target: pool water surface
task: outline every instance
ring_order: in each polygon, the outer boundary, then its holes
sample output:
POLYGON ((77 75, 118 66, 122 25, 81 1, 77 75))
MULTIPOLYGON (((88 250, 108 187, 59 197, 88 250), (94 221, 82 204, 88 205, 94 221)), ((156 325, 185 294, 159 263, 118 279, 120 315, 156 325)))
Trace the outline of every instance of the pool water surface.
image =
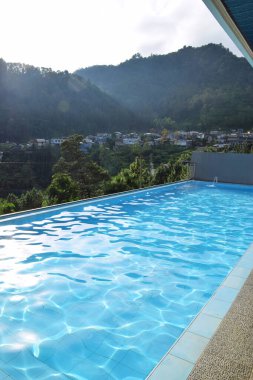
POLYGON ((109 197, 60 207, 56 209, 28 213, 22 216, 8 218, 0 222, 0 335, 0 379, 31 380, 68 379, 75 380, 96 379, 144 379, 190 323, 231 270, 253 240, 253 189, 249 186, 217 184, 213 186, 205 182, 190 181, 173 185, 163 186, 113 197, 109 197))

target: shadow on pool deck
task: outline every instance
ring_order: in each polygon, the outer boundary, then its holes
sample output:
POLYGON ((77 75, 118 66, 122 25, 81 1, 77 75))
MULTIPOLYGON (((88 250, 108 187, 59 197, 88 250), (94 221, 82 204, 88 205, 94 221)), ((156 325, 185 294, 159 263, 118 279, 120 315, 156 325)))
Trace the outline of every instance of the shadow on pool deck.
POLYGON ((231 308, 221 323, 219 328, 204 351, 200 358, 197 362, 187 380, 253 380, 253 270, 241 290, 231 308))

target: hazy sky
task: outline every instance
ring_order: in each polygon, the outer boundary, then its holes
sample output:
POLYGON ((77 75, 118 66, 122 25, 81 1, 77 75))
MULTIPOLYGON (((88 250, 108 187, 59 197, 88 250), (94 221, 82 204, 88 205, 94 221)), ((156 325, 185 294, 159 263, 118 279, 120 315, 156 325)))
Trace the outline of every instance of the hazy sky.
POLYGON ((0 57, 9 62, 20 62, 62 70, 67 69, 71 71, 96 64, 117 64, 129 58, 138 51, 145 56, 152 54, 163 54, 178 50, 185 45, 200 46, 209 42, 222 43, 235 53, 239 54, 238 50, 210 13, 201 0, 0 0, 0 57))

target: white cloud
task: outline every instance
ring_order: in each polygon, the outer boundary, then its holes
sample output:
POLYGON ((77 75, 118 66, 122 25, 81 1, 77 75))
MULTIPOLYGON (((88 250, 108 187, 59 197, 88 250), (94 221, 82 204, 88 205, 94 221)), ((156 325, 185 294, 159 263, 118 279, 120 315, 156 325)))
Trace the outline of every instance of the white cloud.
POLYGON ((238 50, 207 9, 201 0, 77 0, 0 0, 0 33, 1 37, 0 56, 9 61, 16 61, 63 70, 67 69, 71 71, 81 67, 97 64, 118 64, 139 51, 144 55, 157 54, 163 54, 177 50, 185 45, 199 46, 211 42, 222 43, 238 55, 238 50))

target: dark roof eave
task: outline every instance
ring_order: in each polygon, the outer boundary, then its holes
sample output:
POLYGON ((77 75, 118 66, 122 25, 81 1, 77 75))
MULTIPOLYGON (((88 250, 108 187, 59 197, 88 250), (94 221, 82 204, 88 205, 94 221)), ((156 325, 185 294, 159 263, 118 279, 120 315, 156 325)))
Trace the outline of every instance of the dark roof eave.
POLYGON ((251 48, 241 32, 227 11, 223 4, 222 0, 203 0, 203 1, 211 12, 222 27, 227 33, 241 52, 248 61, 253 68, 253 52, 251 48))

